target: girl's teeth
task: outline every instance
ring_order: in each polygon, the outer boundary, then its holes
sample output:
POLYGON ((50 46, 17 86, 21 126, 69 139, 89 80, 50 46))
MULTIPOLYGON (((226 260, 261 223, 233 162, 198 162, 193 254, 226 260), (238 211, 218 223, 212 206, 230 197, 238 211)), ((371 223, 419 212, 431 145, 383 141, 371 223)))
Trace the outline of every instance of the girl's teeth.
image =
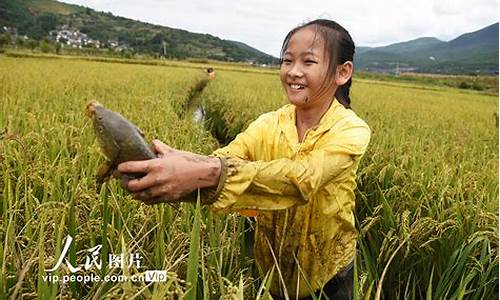
POLYGON ((303 87, 301 85, 291 84, 290 86, 294 89, 300 89, 303 87))

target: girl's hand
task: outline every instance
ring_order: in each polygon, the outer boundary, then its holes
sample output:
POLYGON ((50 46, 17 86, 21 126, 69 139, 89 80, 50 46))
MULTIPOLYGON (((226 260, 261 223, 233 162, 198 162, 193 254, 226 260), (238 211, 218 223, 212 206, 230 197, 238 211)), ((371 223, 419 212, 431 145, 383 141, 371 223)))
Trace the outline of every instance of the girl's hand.
POLYGON ((162 202, 173 202, 183 196, 199 188, 203 188, 217 186, 221 170, 220 160, 215 157, 210 157, 199 155, 189 152, 179 151, 170 147, 158 140, 153 140, 153 151, 157 153, 158 158, 144 161, 132 161, 123 163, 118 166, 119 173, 147 173, 143 178, 128 180, 124 179, 123 184, 125 188, 134 193, 134 198, 142 201, 147 204, 154 204, 162 202))

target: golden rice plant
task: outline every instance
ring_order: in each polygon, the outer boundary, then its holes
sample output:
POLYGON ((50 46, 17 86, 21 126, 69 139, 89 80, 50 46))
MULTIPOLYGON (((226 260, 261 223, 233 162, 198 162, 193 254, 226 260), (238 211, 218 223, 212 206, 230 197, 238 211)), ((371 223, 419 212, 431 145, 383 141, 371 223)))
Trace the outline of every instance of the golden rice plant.
MULTIPOLYGON (((191 204, 178 205, 176 209, 162 205, 150 207, 133 200, 113 180, 102 189, 96 188, 94 175, 97 167, 103 160, 94 137, 89 120, 83 115, 86 102, 95 99, 132 120, 145 132, 148 139, 158 138, 177 148, 208 154, 217 145, 209 133, 189 119, 180 119, 175 111, 191 94, 192 87, 206 76, 202 69, 190 68, 183 69, 177 68, 68 60, 2 58, 0 62, 0 161, 2 166, 0 176, 1 197, 2 201, 0 234, 2 238, 0 290, 1 297, 50 299, 58 297, 143 298, 183 297, 192 287, 193 282, 203 282, 204 290, 198 289, 208 295, 229 293, 229 283, 240 279, 237 257, 238 227, 237 218, 213 216, 203 209, 200 230, 203 234, 199 250, 205 263, 203 279, 198 280, 192 276, 186 282, 187 256, 196 257, 190 251, 193 221, 201 219, 191 204), (107 266, 108 254, 138 254, 143 257, 142 268, 87 270, 84 275, 142 274, 147 269, 168 271, 168 281, 158 283, 104 283, 51 283, 43 280, 45 270, 53 266, 62 251, 67 235, 75 239, 66 258, 74 266, 84 264, 86 250, 100 244, 103 266, 107 266)), ((65 264, 53 274, 59 276, 71 274, 65 264)), ((191 269, 198 269, 197 265, 191 264, 191 269)), ((192 252, 199 249, 191 246, 192 252)))
MULTIPOLYGON (((403 298, 456 299, 482 299, 495 296, 498 278, 498 159, 497 96, 450 88, 404 83, 359 79, 355 77, 351 95, 353 108, 359 116, 366 120, 373 132, 372 141, 359 169, 356 216, 359 232, 359 254, 357 262, 359 276, 356 286, 357 297, 395 299, 403 298)), ((229 141, 261 113, 278 107, 286 102, 280 90, 278 76, 250 74, 243 76, 227 72, 204 91, 211 129, 229 141)))
MULTIPOLYGON (((88 101, 94 99, 132 120, 145 132, 148 139, 157 138, 176 148, 209 154, 217 145, 212 133, 223 142, 228 142, 261 113, 278 108, 287 102, 275 72, 257 72, 252 68, 228 66, 217 68, 217 79, 209 82, 197 96, 206 112, 205 129, 183 113, 197 85, 206 78, 203 64, 131 64, 127 61, 99 61, 72 59, 0 57, 0 223, 1 249, 0 298, 120 298, 159 299, 181 297, 204 299, 264 297, 270 276, 258 280, 250 259, 239 249, 244 242, 244 224, 238 215, 216 216, 207 209, 190 204, 146 206, 134 200, 114 180, 101 189, 95 187, 94 173, 102 159, 89 122, 84 116, 83 109, 88 101), (141 254, 143 266, 119 269, 105 268, 81 272, 86 275, 141 274, 146 270, 166 270, 168 275, 166 282, 52 283, 43 280, 46 270, 52 267, 62 251, 68 234, 75 238, 67 257, 71 265, 83 264, 87 249, 102 244, 101 255, 118 253, 141 254)), ((495 297, 498 281, 498 159, 497 97, 485 94, 418 84, 359 79, 355 77, 352 92, 353 108, 373 129, 372 141, 358 171, 356 220, 359 232, 355 292, 356 298, 411 299, 489 299, 495 297)), ((64 264, 55 275, 71 274, 64 264)))

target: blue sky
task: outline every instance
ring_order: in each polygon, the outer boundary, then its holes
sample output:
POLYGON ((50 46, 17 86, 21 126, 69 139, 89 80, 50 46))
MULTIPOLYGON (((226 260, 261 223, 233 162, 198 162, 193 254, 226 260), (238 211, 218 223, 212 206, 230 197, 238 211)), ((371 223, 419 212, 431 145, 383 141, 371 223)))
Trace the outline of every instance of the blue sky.
POLYGON ((436 37, 442 40, 448 41, 464 33, 477 30, 498 21, 498 0, 405 0, 381 0, 377 1, 357 0, 330 1, 318 0, 296 0, 280 1, 258 0, 234 1, 220 0, 147 0, 136 1, 126 0, 63 0, 63 2, 87 6, 96 10, 110 12, 116 15, 160 25, 201 33, 208 33, 220 38, 240 41, 274 56, 278 56, 282 40, 290 29, 304 22, 318 18, 327 18, 337 21, 350 32, 357 46, 380 46, 426 36, 436 37))

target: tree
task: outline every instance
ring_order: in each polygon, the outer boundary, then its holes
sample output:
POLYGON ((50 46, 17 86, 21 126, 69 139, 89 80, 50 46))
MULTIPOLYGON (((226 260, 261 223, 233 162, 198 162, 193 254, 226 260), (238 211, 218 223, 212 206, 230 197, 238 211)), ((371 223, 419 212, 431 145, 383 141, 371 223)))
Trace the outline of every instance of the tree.
POLYGON ((0 48, 2 48, 6 45, 10 44, 11 43, 11 39, 10 35, 6 34, 0 34, 0 48))
POLYGON ((43 53, 47 53, 52 51, 52 45, 48 42, 44 40, 43 39, 40 43, 40 48, 43 53))
POLYGON ((27 45, 30 50, 34 50, 38 45, 38 41, 31 39, 29 39, 26 44, 27 44, 27 45))
POLYGON ((19 47, 23 47, 25 44, 25 40, 23 38, 19 37, 17 37, 15 41, 15 45, 19 47))
POLYGON ((37 18, 37 22, 39 26, 43 31, 47 33, 51 30, 54 30, 58 24, 58 18, 55 14, 51 13, 45 13, 38 17, 37 18))

